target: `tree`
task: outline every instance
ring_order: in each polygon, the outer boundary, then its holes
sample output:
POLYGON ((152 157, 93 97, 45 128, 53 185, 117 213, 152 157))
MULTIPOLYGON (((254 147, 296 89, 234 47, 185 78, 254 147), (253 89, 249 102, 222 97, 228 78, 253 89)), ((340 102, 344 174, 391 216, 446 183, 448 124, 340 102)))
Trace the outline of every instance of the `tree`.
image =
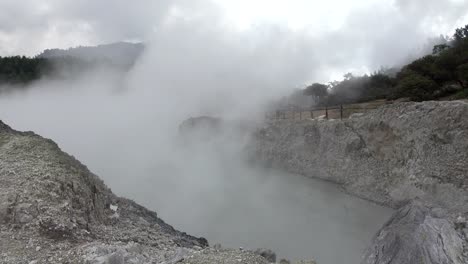
POLYGON ((354 75, 350 72, 347 73, 343 76, 345 80, 350 80, 354 78, 354 75))
POLYGON ((37 79, 41 77, 42 71, 45 71, 50 65, 45 59, 37 58, 29 58, 22 56, 14 56, 12 57, 0 57, 0 83, 8 83, 15 84, 26 83, 37 79))
POLYGON ((468 38, 468 25, 463 26, 465 27, 457 28, 455 34, 454 33, 454 38, 456 42, 462 41, 464 39, 468 38))
POLYGON ((436 57, 431 55, 428 55, 414 61, 405 67, 403 70, 404 71, 405 69, 410 70, 419 74, 430 78, 433 79, 434 75, 434 67, 433 67, 435 60, 436 62, 436 57))
POLYGON ((390 94, 391 90, 391 89, 394 85, 395 81, 394 78, 391 77, 387 75, 380 73, 374 73, 374 74, 370 76, 368 85, 364 86, 367 88, 362 92, 367 96, 363 96, 361 97, 366 97, 370 100, 375 99, 381 99, 386 97, 390 94))
POLYGON ((313 84, 305 88, 304 93, 306 95, 313 96, 320 104, 320 101, 328 95, 328 86, 324 84, 316 83, 313 84))
POLYGON ((450 48, 450 46, 446 44, 438 44, 440 45, 436 45, 433 47, 433 51, 432 53, 433 55, 437 55, 441 53, 443 51, 449 48, 450 48))
POLYGON ((457 75, 459 83, 461 84, 463 88, 467 88, 468 80, 468 63, 461 65, 457 67, 457 75))
POLYGON ((403 97, 408 97, 414 101, 421 101, 433 99, 434 92, 438 89, 438 84, 431 79, 427 77, 414 72, 410 73, 406 73, 408 74, 400 80, 396 88, 396 98, 403 97))
POLYGON ((439 54, 435 60, 432 69, 432 76, 434 80, 440 84, 450 81, 455 79, 455 72, 458 65, 458 56, 454 53, 453 49, 447 49, 439 54))

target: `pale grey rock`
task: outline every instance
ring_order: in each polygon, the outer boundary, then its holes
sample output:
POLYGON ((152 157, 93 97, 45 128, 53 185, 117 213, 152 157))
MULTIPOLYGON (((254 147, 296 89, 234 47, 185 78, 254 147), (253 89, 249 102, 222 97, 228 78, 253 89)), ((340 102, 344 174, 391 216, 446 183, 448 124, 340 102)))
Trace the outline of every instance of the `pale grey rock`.
POLYGON ((415 263, 434 264, 459 264, 468 263, 468 259, 464 254, 464 240, 454 226, 448 219, 435 217, 432 213, 430 208, 425 206, 419 202, 414 202, 399 209, 377 234, 374 239, 372 245, 365 254, 362 264, 411 264, 415 263))
POLYGON ((219 243, 217 243, 212 247, 216 250, 221 250, 222 249, 222 245, 219 243))
POLYGON ((243 251, 231 249, 226 249, 216 250, 212 248, 207 248, 200 251, 194 252, 183 259, 180 263, 183 264, 205 264, 212 263, 235 264, 243 263, 260 264, 267 264, 269 263, 265 258, 254 253, 250 251, 244 250, 243 251))
POLYGON ((190 253, 190 251, 184 248, 180 248, 178 249, 177 249, 174 255, 168 260, 163 263, 164 264, 174 264, 182 262, 190 253))
POLYGON ((103 264, 125 264, 124 253, 120 251, 116 251, 118 252, 113 253, 109 256, 106 259, 103 264))
POLYGON ((466 240, 468 241, 468 228, 466 228, 462 230, 463 235, 464 235, 466 240))
POLYGON ((360 117, 364 115, 364 113, 354 113, 350 115, 349 118, 351 119, 360 117))
POLYGON ((460 216, 457 217, 455 221, 455 228, 458 229, 463 229, 467 227, 468 226, 467 221, 468 220, 464 217, 460 215, 460 216))
POLYGON ((6 223, 8 220, 8 214, 9 216, 8 209, 8 203, 4 202, 0 202, 0 224, 6 223))

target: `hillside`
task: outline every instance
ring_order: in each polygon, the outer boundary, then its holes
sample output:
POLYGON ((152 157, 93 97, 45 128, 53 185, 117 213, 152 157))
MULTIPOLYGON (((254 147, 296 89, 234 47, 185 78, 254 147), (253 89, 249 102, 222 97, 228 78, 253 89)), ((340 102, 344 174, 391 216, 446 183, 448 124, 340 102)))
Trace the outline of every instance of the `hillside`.
POLYGON ((48 59, 64 57, 73 57, 88 61, 101 60, 109 61, 114 64, 119 65, 133 65, 140 56, 144 50, 144 44, 140 43, 118 42, 114 43, 95 46, 83 46, 66 49, 47 49, 37 56, 37 58, 44 58, 48 59))

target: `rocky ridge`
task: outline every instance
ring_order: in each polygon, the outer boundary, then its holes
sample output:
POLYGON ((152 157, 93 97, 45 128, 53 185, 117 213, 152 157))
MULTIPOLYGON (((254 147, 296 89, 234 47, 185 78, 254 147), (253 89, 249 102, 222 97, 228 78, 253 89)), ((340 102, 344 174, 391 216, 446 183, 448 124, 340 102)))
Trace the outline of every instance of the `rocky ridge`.
POLYGON ((205 238, 197 238, 176 230, 158 218, 157 214, 127 199, 118 197, 95 175, 73 157, 61 151, 53 141, 41 137, 31 132, 17 132, 0 121, 0 263, 25 263, 29 264, 48 263, 192 263, 230 263, 263 264, 269 262, 263 257, 247 250, 215 249, 209 247, 205 238))

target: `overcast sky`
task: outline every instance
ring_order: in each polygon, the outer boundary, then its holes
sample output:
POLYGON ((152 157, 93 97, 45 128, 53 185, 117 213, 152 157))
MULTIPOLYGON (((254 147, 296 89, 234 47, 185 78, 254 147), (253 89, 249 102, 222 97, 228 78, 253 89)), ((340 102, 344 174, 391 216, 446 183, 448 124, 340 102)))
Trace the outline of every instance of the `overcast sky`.
MULTIPOLYGON (((231 38, 235 40, 239 33, 244 35, 237 39, 245 39, 245 34, 255 38, 267 31, 272 43, 288 35, 294 42, 292 46, 299 48, 304 56, 316 56, 312 60, 328 73, 323 80, 342 75, 343 71, 365 72, 383 66, 390 66, 400 63, 412 55, 417 56, 424 47, 429 47, 429 40, 442 34, 452 34, 454 29, 468 23, 468 0, 335 0, 321 1, 299 0, 143 0, 136 1, 117 0, 0 0, 0 56, 13 55, 35 55, 47 48, 64 48, 82 45, 93 45, 118 41, 147 41, 169 24, 179 21, 204 20, 205 25, 216 25, 216 33, 222 25, 224 34, 232 33, 231 38), (279 33, 274 37, 274 31, 279 33)), ((194 23, 193 30, 198 30, 200 23, 194 23)), ((177 39, 183 40, 183 36, 177 39)))

